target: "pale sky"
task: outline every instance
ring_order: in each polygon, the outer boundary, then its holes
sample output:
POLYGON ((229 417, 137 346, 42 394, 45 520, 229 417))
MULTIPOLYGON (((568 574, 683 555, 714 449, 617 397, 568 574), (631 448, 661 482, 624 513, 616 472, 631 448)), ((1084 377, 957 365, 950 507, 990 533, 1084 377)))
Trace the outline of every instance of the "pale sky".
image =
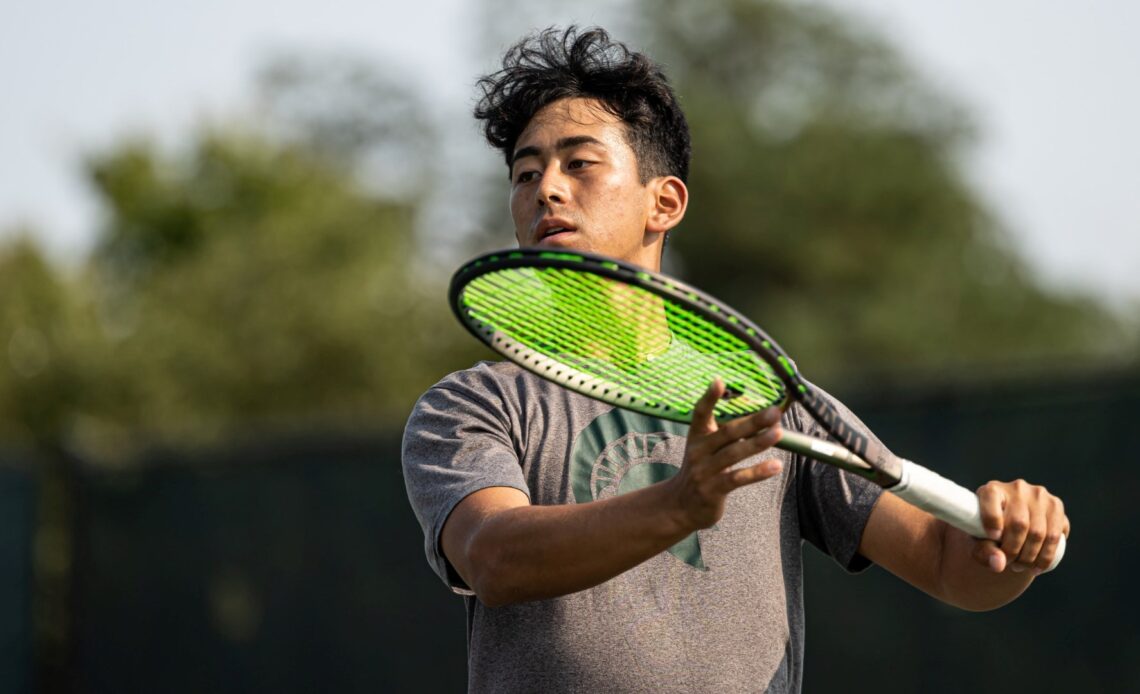
MULTIPOLYGON (((480 44, 474 14, 462 0, 422 0, 412 3, 365 0, 176 0, 160 3, 139 0, 7 2, 0 35, 0 228, 29 223, 57 256, 76 257, 87 248, 98 222, 97 210, 77 174, 84 153, 108 146, 125 133, 142 132, 176 140, 203 119, 240 112, 248 103, 257 61, 273 51, 339 51, 371 58, 424 85, 431 104, 441 111, 467 112, 473 81, 485 65, 471 62, 480 44)), ((1083 3, 1042 0, 828 0, 832 6, 859 14, 892 40, 919 71, 962 101, 981 126, 981 141, 968 162, 970 178, 1011 231, 1025 257, 1050 283, 1085 288, 1118 303, 1140 300, 1140 94, 1140 44, 1132 35, 1140 23, 1140 4, 1126 0, 1089 0, 1083 3)), ((543 24, 571 21, 589 25, 606 19, 558 2, 543 24)), ((542 15, 530 2, 525 17, 542 15)))

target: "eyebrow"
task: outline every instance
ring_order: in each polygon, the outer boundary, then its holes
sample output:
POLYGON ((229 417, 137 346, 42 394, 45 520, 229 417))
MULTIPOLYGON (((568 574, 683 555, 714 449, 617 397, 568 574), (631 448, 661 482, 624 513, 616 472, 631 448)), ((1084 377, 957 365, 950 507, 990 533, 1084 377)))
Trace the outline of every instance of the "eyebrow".
MULTIPOLYGON (((555 144, 555 151, 563 150, 585 144, 593 144, 605 146, 603 142, 589 135, 577 135, 559 139, 555 144)), ((514 153, 511 160, 511 169, 519 159, 526 157, 539 155, 541 151, 537 146, 527 146, 521 148, 514 153)))

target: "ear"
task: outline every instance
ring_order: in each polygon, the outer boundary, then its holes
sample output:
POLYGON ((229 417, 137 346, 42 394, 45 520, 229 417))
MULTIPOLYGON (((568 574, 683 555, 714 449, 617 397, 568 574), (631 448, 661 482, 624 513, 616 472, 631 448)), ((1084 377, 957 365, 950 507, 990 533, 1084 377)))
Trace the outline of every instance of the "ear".
POLYGON ((651 196, 649 214, 646 223, 646 231, 655 234, 664 234, 680 223, 684 216, 687 206, 688 194, 686 184, 674 175, 655 178, 649 185, 651 196))

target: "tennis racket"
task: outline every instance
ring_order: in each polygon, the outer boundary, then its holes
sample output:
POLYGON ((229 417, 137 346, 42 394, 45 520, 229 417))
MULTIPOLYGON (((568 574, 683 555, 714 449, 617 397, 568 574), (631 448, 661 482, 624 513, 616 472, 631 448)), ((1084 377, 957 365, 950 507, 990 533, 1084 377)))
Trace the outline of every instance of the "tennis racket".
MULTIPOLYGON (((722 302, 680 281, 617 260, 581 252, 522 249, 485 254, 465 264, 452 278, 448 296, 454 313, 470 332, 500 354, 537 375, 579 393, 625 409, 680 422, 691 423, 694 406, 714 378, 721 378, 727 389, 713 410, 720 422, 776 405, 784 409, 798 401, 835 441, 831 442, 786 430, 776 446, 836 466, 874 482, 904 500, 976 538, 986 538, 976 494, 919 464, 897 457, 850 422, 821 391, 803 378, 787 354, 755 324, 722 302)), ((1050 570, 1060 562, 1067 544, 1063 535, 1050 570)))

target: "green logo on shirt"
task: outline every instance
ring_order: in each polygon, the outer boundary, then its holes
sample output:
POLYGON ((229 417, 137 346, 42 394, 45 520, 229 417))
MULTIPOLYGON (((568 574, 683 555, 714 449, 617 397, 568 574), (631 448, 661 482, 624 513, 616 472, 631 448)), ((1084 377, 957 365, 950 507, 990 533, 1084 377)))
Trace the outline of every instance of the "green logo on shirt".
MULTIPOLYGON (((576 439, 571 453, 570 474, 574 498, 579 503, 586 503, 633 491, 670 478, 678 473, 689 426, 620 409, 614 409, 598 417, 585 428, 576 439)), ((694 532, 668 550, 673 556, 698 569, 707 570, 701 554, 698 534, 694 532)))

